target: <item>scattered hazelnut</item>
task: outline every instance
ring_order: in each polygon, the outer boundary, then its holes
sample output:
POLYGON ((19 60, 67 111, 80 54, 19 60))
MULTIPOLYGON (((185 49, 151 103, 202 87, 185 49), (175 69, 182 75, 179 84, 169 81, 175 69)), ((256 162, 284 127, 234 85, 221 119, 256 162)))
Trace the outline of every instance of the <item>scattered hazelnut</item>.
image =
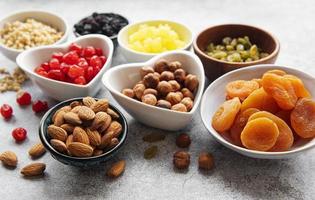
POLYGON ((143 95, 149 94, 153 94, 155 96, 159 95, 158 94, 157 90, 150 88, 146 89, 145 89, 143 93, 143 95))
POLYGON ((174 80, 174 74, 172 72, 168 71, 165 71, 161 73, 160 80, 162 81, 163 80, 167 81, 172 80, 174 80))
POLYGON ((165 100, 161 100, 163 99, 159 100, 158 101, 156 106, 157 106, 162 108, 171 109, 171 103, 165 100))
POLYGON ((185 105, 181 103, 179 103, 174 105, 171 107, 171 111, 172 110, 180 112, 187 112, 187 109, 185 105))
POLYGON ((161 81, 161 83, 160 81, 157 87, 157 91, 158 91, 160 95, 164 96, 171 92, 172 91, 172 87, 171 84, 165 81, 161 81))
POLYGON ((181 88, 180 84, 175 80, 171 80, 167 82, 170 83, 172 87, 172 91, 175 92, 180 90, 181 88))
POLYGON ((203 153, 200 153, 198 161, 199 167, 200 169, 209 170, 213 168, 214 164, 214 159, 212 155, 212 154, 205 152, 201 152, 203 153))
POLYGON ((177 69, 174 73, 175 80, 179 82, 179 83, 183 83, 185 80, 186 76, 186 72, 182 69, 177 69))
POLYGON ((178 135, 176 139, 176 145, 181 148, 185 148, 189 147, 190 143, 191 145, 191 140, 188 134, 184 133, 183 133, 179 135, 178 135))
POLYGON ((186 97, 182 99, 181 103, 185 105, 187 109, 187 111, 190 111, 192 108, 194 103, 193 102, 191 98, 190 97, 186 97))
POLYGON ((187 169, 189 167, 190 161, 190 156, 188 152, 184 151, 178 151, 174 153, 173 158, 173 162, 174 166, 178 169, 187 169))
POLYGON ((143 103, 151 105, 154 105, 152 106, 156 105, 157 101, 156 97, 152 94, 145 94, 147 95, 143 95, 141 99, 143 103))
POLYGON ((178 69, 182 68, 182 64, 178 61, 174 61, 170 63, 169 62, 169 67, 170 71, 174 72, 175 71, 178 69))
POLYGON ((189 98, 194 99, 194 96, 192 92, 187 88, 183 88, 181 91, 181 93, 182 93, 184 97, 191 97, 189 98))
POLYGON ((143 93, 146 88, 144 84, 136 84, 133 89, 135 96, 140 100, 143 95, 143 93))
POLYGON ((189 89, 190 91, 194 92, 197 88, 199 83, 198 79, 196 75, 195 75, 190 74, 186 76, 185 83, 185 87, 189 89))
POLYGON ((150 73, 150 74, 145 75, 143 79, 143 82, 147 89, 148 88, 156 88, 159 82, 159 77, 155 74, 150 73))
POLYGON ((135 94, 133 90, 128 88, 127 89, 123 89, 122 91, 122 95, 123 93, 126 97, 127 96, 131 98, 134 98, 135 94))
POLYGON ((144 68, 143 66, 140 70, 140 75, 142 79, 145 75, 146 75, 150 73, 154 73, 154 69, 152 67, 146 66, 144 68))
POLYGON ((165 59, 161 59, 157 61, 154 66, 154 70, 159 73, 162 73, 163 71, 167 71, 169 67, 168 64, 168 63, 165 59))
POLYGON ((173 105, 180 103, 181 99, 182 100, 181 96, 177 93, 173 92, 171 92, 167 94, 166 99, 168 101, 173 105))

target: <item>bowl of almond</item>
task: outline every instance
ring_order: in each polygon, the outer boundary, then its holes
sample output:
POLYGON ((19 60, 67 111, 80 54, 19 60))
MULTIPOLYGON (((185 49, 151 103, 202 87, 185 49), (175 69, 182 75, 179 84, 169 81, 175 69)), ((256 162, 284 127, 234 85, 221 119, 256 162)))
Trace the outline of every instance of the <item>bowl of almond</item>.
POLYGON ((81 98, 76 98, 64 101, 58 104, 48 111, 43 117, 40 123, 39 132, 40 139, 45 147, 55 159, 65 164, 80 167, 87 167, 99 164, 114 156, 123 145, 126 139, 128 128, 127 122, 123 114, 106 99, 98 99, 90 97, 85 97, 81 98))

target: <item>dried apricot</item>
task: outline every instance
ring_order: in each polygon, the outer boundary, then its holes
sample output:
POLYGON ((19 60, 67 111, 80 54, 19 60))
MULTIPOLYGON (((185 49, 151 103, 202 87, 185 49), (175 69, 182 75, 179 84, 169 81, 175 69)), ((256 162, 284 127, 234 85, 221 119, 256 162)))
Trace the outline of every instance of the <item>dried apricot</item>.
POLYGON ((262 87, 262 79, 258 78, 253 79, 251 80, 254 81, 258 83, 259 87, 262 87))
POLYGON ((259 110, 255 108, 249 108, 239 113, 236 118, 233 125, 232 126, 230 130, 230 135, 234 143, 239 146, 243 146, 242 145, 240 137, 241 133, 245 126, 247 122, 249 117, 253 114, 257 112, 259 112, 259 110))
POLYGON ((249 108, 255 108, 261 110, 267 111, 273 113, 274 113, 280 110, 275 100, 269 95, 265 92, 263 88, 259 88, 250 94, 242 103, 241 110, 243 111, 249 108))
POLYGON ((294 141, 293 133, 292 132, 290 128, 285 121, 280 118, 276 116, 271 113, 265 111, 261 111, 255 113, 249 117, 248 121, 250 121, 254 120, 258 118, 265 117, 271 120, 276 123, 277 126, 279 131, 279 135, 275 144, 270 150, 271 151, 285 151, 290 149, 294 141))
POLYGON ((215 113, 212 119, 212 124, 213 128, 219 132, 223 132, 229 130, 233 124, 234 120, 240 109, 241 105, 240 99, 236 97, 232 99, 224 102, 215 113))
POLYGON ((295 107, 291 113, 291 118, 290 116, 291 121, 291 125, 294 130, 300 137, 305 138, 311 138, 315 137, 315 101, 311 99, 307 98, 301 98, 303 99, 299 99, 295 107))
POLYGON ((265 73, 270 73, 275 74, 281 76, 283 76, 287 74, 285 71, 277 69, 273 69, 275 70, 270 70, 265 73))
POLYGON ((290 81, 294 88, 296 96, 299 98, 311 97, 310 93, 309 92, 305 87, 303 82, 302 81, 302 80, 297 77, 293 75, 284 75, 284 78, 288 79, 290 81))
POLYGON ((237 97, 242 101, 243 101, 255 90, 259 88, 259 84, 255 81, 248 81, 242 80, 239 80, 228 83, 226 86, 226 92, 228 97, 231 98, 237 97))
POLYGON ((294 88, 291 82, 287 79, 282 76, 276 74, 270 73, 268 73, 268 72, 264 74, 262 79, 262 83, 264 90, 274 98, 280 108, 284 110, 289 110, 293 109, 296 103, 297 99, 294 88))
POLYGON ((275 144, 279 135, 279 131, 277 125, 271 120, 265 117, 262 117, 249 121, 244 128, 244 129, 241 134, 241 141, 243 145, 247 148, 252 150, 267 151, 271 149, 275 144))
POLYGON ((275 115, 283 120, 290 126, 291 122, 290 121, 290 117, 291 111, 285 110, 280 110, 279 112, 275 113, 275 115))

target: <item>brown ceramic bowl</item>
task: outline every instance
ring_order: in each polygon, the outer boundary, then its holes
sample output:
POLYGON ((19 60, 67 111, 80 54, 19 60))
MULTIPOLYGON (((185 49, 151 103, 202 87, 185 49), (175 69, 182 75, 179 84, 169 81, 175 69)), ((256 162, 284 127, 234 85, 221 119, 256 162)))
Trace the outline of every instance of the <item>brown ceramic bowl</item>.
POLYGON ((214 80, 225 73, 233 70, 248 66, 260 64, 273 64, 276 60, 280 49, 280 45, 278 40, 270 33, 266 31, 256 27, 247 25, 239 24, 224 24, 210 27, 204 30, 198 34, 193 44, 194 51, 201 60, 203 64, 206 75, 210 81, 214 80), (234 38, 248 36, 253 44, 255 44, 265 52, 266 52, 270 55, 259 60, 250 62, 242 63, 231 62, 218 60, 209 56, 204 52, 208 44, 212 42, 215 44, 221 43, 222 39, 228 36, 234 38))

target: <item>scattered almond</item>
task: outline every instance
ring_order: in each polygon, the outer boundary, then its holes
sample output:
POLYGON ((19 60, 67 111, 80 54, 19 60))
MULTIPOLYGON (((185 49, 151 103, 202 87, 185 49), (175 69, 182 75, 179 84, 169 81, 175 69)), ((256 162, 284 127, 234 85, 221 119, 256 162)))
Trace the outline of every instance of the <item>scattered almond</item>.
POLYGON ((38 143, 34 145, 33 145, 29 151, 28 152, 30 156, 34 159, 34 158, 38 158, 43 155, 45 154, 46 150, 43 145, 42 143, 38 143))
POLYGON ((82 124, 82 122, 78 115, 78 114, 75 113, 71 111, 71 112, 66 113, 64 114, 64 118, 66 122, 72 125, 78 125, 82 124))
POLYGON ((16 154, 14 152, 10 151, 6 151, 4 152, 0 155, 0 159, 4 165, 10 166, 12 167, 16 167, 17 165, 18 160, 16 154))
POLYGON ((49 127, 48 125, 47 131, 49 135, 52 139, 57 139, 62 141, 66 141, 67 137, 67 132, 63 129, 59 127, 54 125, 50 125, 49 127))
POLYGON ((106 112, 109 106, 109 103, 107 99, 101 99, 99 100, 93 104, 92 103, 91 108, 95 113, 100 112, 106 112))
POLYGON ((23 168, 22 167, 21 174, 23 174, 25 176, 35 176, 42 175, 44 172, 46 168, 46 165, 43 163, 33 163, 28 165, 23 168))
POLYGON ((119 161, 113 164, 109 170, 107 172, 107 176, 113 178, 115 178, 119 176, 124 172, 126 163, 124 160, 120 160, 122 161, 119 161))
POLYGON ((92 155, 93 153, 93 148, 90 146, 89 145, 77 142, 73 142, 68 145, 68 149, 71 154, 71 155, 79 157, 88 157, 92 155))
POLYGON ((59 140, 55 139, 51 139, 50 142, 50 143, 54 149, 55 149, 59 152, 62 153, 66 153, 67 151, 67 147, 65 143, 59 140))
POLYGON ((74 142, 78 142, 83 143, 89 145, 90 143, 89 138, 86 132, 85 131, 85 130, 78 126, 77 125, 74 129, 73 134, 73 140, 74 142))

